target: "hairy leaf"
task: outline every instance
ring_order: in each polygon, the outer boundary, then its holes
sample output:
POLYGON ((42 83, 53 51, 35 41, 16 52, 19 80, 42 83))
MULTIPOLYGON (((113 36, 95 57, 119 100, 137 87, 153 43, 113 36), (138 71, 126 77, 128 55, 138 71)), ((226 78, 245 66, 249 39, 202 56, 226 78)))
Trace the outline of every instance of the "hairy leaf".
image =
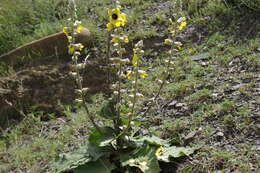
POLYGON ((142 172, 147 173, 159 173, 160 171, 159 165, 155 154, 156 148, 155 146, 150 145, 147 143, 146 143, 140 147, 137 148, 133 151, 132 152, 125 155, 121 158, 121 162, 123 167, 126 166, 135 167, 139 168, 142 172))
POLYGON ((186 147, 179 147, 174 146, 170 147, 161 147, 157 149, 156 154, 158 160, 166 162, 170 162, 170 159, 173 158, 177 158, 185 156, 189 156, 190 154, 194 153, 195 149, 194 148, 186 147))
POLYGON ((50 167, 56 171, 57 173, 62 172, 73 169, 92 161, 95 161, 105 154, 104 153, 102 149, 102 148, 94 146, 88 143, 79 148, 78 150, 68 153, 63 153, 59 155, 51 165, 50 167))
POLYGON ((109 162, 109 160, 104 158, 101 158, 96 161, 94 162, 89 162, 84 165, 81 166, 73 170, 74 172, 75 173, 111 173, 112 170, 115 169, 115 165, 109 162))
POLYGON ((76 151, 69 153, 63 153, 58 156, 58 159, 57 157, 52 165, 51 163, 51 167, 55 169, 57 172, 61 172, 72 169, 91 161, 92 159, 92 157, 88 154, 86 145, 83 147, 82 147, 76 151))
POLYGON ((114 130, 112 128, 108 127, 102 127, 101 129, 100 127, 101 133, 96 129, 92 129, 92 130, 89 137, 89 142, 92 144, 100 147, 109 146, 110 143, 114 140, 115 136, 114 130))

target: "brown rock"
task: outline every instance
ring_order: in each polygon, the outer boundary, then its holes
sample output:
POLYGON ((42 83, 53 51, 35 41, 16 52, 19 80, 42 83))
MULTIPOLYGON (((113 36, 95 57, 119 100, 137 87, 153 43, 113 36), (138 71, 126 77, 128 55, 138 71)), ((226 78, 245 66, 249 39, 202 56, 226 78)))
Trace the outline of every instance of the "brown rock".
MULTIPOLYGON (((7 53, 0 56, 0 62, 3 62, 13 67, 14 67, 20 64, 24 63, 24 60, 32 58, 36 58, 53 56, 53 57, 57 56, 60 57, 67 56, 68 54, 68 42, 66 37, 64 33, 63 32, 59 32, 31 42, 21 46, 7 53)), ((86 28, 81 30, 81 32, 77 35, 76 40, 77 43, 81 43, 85 46, 87 46, 91 44, 91 35, 88 29, 86 28)))

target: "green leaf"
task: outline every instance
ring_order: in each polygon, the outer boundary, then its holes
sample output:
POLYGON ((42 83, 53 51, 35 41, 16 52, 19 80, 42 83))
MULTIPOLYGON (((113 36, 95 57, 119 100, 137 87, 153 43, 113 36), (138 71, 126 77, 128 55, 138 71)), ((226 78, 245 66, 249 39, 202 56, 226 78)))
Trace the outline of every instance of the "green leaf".
POLYGON ((59 172, 63 172, 77 167, 85 164, 91 161, 95 161, 105 154, 104 153, 101 147, 94 146, 88 143, 79 148, 78 150, 68 153, 63 153, 58 156, 50 166, 52 169, 59 173, 59 172))
POLYGON ((74 173, 111 173, 112 170, 115 169, 115 165, 109 162, 109 160, 104 158, 102 158, 98 159, 98 160, 94 162, 90 162, 86 163, 86 164, 74 169, 74 173))
POLYGON ((195 149, 190 147, 179 147, 173 146, 171 147, 164 147, 166 148, 162 147, 157 149, 156 154, 158 160, 166 162, 170 162, 170 159, 173 158, 179 158, 185 156, 189 156, 189 155, 194 153, 195 149), (162 151, 159 151, 160 150, 162 151))
POLYGON ((92 130, 89 136, 89 142, 94 145, 101 147, 108 146, 110 146, 110 144, 114 139, 116 135, 115 134, 114 130, 110 127, 102 127, 101 129, 100 127, 101 133, 96 129, 95 128, 93 129, 92 130))
POLYGON ((116 102, 113 100, 109 101, 105 104, 106 105, 102 107, 100 112, 100 116, 107 119, 113 120, 115 118, 116 114, 116 107, 115 109, 116 102))
POLYGON ((54 163, 51 164, 51 168, 52 168, 58 172, 58 173, 61 172, 72 169, 73 168, 77 167, 80 165, 82 165, 92 160, 92 157, 88 154, 87 150, 87 146, 84 146, 82 147, 76 151, 69 153, 64 154, 66 153, 59 154, 59 156, 55 159, 54 163))
POLYGON ((126 154, 127 155, 122 156, 121 161, 123 167, 127 166, 140 168, 139 169, 143 172, 146 173, 159 173, 160 171, 159 165, 155 154, 156 148, 155 146, 150 145, 147 143, 146 143, 140 147, 136 148, 135 150, 130 153, 126 154))

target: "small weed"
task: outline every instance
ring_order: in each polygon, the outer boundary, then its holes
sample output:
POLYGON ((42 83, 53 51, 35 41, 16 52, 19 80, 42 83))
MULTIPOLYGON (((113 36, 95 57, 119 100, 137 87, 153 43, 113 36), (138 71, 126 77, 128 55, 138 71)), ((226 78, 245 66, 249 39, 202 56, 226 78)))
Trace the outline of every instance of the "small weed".
POLYGON ((201 103, 207 104, 206 102, 209 98, 210 100, 211 95, 211 91, 207 89, 201 89, 203 90, 199 90, 188 97, 187 100, 190 104, 194 105, 198 105, 203 104, 201 103))
POLYGON ((223 119, 223 123, 227 126, 231 127, 235 127, 236 126, 237 118, 229 114, 229 115, 224 116, 223 119))
POLYGON ((169 130, 170 133, 180 133, 188 126, 188 122, 184 120, 178 119, 176 121, 172 122, 165 122, 164 124, 164 128, 168 130, 169 130))
POLYGON ((222 102, 221 103, 214 106, 214 109, 216 113, 220 115, 223 114, 229 113, 233 111, 234 111, 235 107, 235 103, 233 101, 229 100, 226 100, 222 102))
POLYGON ((172 93, 173 97, 177 98, 182 97, 191 93, 194 91, 194 88, 198 81, 197 80, 193 80, 187 79, 188 80, 184 80, 177 83, 175 83, 171 85, 169 85, 169 92, 172 93))
POLYGON ((191 72, 193 76, 194 74, 194 77, 201 77, 205 75, 206 69, 204 67, 197 65, 196 65, 192 68, 191 72))

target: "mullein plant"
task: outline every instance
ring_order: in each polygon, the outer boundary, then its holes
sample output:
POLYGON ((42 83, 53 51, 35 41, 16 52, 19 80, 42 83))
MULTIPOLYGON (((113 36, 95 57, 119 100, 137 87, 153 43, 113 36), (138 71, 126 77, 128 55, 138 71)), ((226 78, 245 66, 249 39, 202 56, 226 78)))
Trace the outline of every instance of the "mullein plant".
POLYGON ((69 26, 63 28, 63 31, 67 38, 69 44, 68 47, 68 52, 71 56, 72 58, 72 70, 69 74, 74 78, 76 82, 77 88, 75 91, 78 97, 75 100, 76 103, 83 105, 84 108, 88 117, 95 128, 100 131, 100 129, 96 123, 95 123, 93 115, 90 112, 85 98, 89 88, 83 87, 83 76, 81 75, 81 71, 85 69, 88 57, 89 56, 86 57, 84 62, 79 63, 79 58, 84 48, 83 44, 79 43, 76 43, 75 39, 77 34, 79 34, 82 29, 84 29, 85 28, 81 25, 81 21, 77 20, 73 21, 74 20, 70 19, 67 21, 69 22, 69 26))
MULTIPOLYGON (((138 128, 135 128, 135 124, 142 124, 142 121, 138 122, 137 117, 140 117, 140 112, 137 111, 137 103, 143 95, 138 88, 140 81, 148 76, 148 73, 140 68, 142 58, 144 53, 142 40, 136 43, 133 49, 133 55, 131 59, 123 58, 126 51, 123 45, 129 42, 127 35, 124 35, 123 28, 127 23, 126 14, 122 13, 119 5, 116 8, 108 10, 108 16, 109 22, 107 26, 109 41, 111 45, 108 54, 114 57, 109 57, 110 67, 116 70, 117 81, 111 85, 112 94, 100 111, 100 116, 105 119, 112 122, 113 126, 103 126, 99 127, 94 120, 94 114, 89 112, 85 97, 85 93, 89 90, 81 85, 83 79, 79 72, 85 67, 85 63, 78 63, 78 58, 83 47, 81 43, 75 43, 75 35, 80 31, 81 25, 79 21, 75 21, 72 25, 64 29, 64 33, 67 35, 69 43, 69 51, 72 55, 72 60, 74 67, 71 75, 75 78, 78 88, 76 91, 79 95, 77 102, 83 104, 88 116, 94 127, 90 131, 87 143, 76 151, 60 155, 52 165, 56 172, 62 172, 71 171, 77 173, 83 172, 94 173, 126 172, 131 173, 141 172, 148 173, 159 173, 161 169, 158 162, 171 162, 173 159, 189 155, 194 152, 194 148, 186 147, 181 147, 171 146, 169 141, 161 139, 155 136, 141 136, 138 128), (130 80, 130 87, 128 88, 123 84, 130 80)), ((156 96, 157 98, 165 84, 170 73, 173 69, 174 63, 172 58, 175 52, 180 51, 182 44, 174 41, 177 30, 181 30, 187 25, 185 18, 181 18, 176 24, 170 20, 169 30, 171 34, 169 38, 165 40, 165 44, 171 45, 171 50, 167 53, 170 59, 166 61, 167 66, 165 71, 162 75, 162 79, 158 79, 160 88, 156 96)), ((145 114, 149 113, 146 110, 145 114)), ((155 100, 156 98, 150 99, 155 100)))
POLYGON ((170 46, 170 50, 166 52, 166 55, 167 57, 163 64, 166 68, 165 69, 157 80, 158 85, 159 83, 159 88, 157 91, 157 92, 153 98, 149 99, 148 106, 145 111, 141 111, 143 112, 142 116, 146 116, 146 115, 150 110, 154 104, 156 99, 157 99, 163 89, 163 88, 167 82, 167 78, 168 79, 170 75, 174 70, 175 63, 174 62, 176 58, 177 53, 182 49, 182 44, 180 41, 176 41, 176 36, 178 36, 179 32, 180 32, 186 27, 187 23, 186 18, 184 17, 180 17, 176 22, 172 22, 174 21, 170 18, 168 21, 169 25, 168 26, 168 30, 169 34, 167 39, 164 40, 164 44, 170 46))

